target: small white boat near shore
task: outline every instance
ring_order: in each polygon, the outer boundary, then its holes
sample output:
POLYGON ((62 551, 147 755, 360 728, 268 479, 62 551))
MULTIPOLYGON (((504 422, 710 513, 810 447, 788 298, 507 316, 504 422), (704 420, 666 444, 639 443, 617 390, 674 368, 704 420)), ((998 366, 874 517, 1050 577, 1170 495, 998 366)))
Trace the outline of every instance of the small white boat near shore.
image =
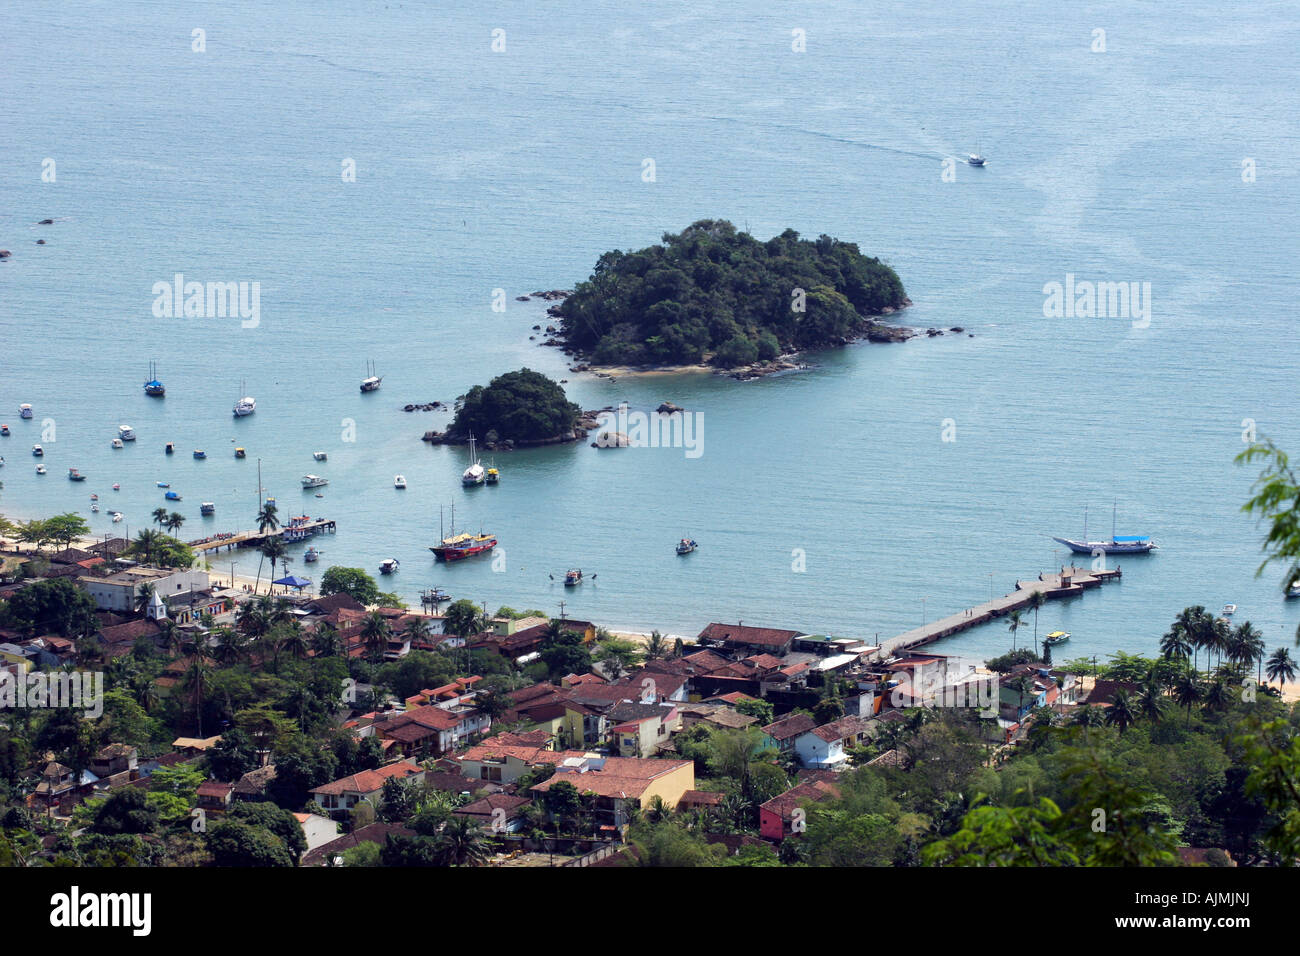
POLYGON ((406 480, 402 474, 398 474, 394 476, 394 487, 397 489, 406 489, 407 485, 406 480))
POLYGON ((301 482, 303 489, 309 489, 322 487, 328 484, 328 480, 320 476, 312 474, 307 474, 302 477, 301 482))

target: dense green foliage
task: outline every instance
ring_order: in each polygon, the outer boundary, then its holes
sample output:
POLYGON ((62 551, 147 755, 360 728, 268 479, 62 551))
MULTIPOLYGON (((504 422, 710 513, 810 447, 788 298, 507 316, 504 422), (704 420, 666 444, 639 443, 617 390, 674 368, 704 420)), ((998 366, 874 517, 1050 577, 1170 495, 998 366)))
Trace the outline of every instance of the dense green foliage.
POLYGON ((581 413, 580 407, 567 399, 563 388, 547 376, 526 368, 496 376, 486 387, 476 385, 462 398, 454 420, 448 431, 451 436, 463 438, 472 433, 481 440, 491 443, 508 441, 519 442, 543 441, 567 435, 574 428, 581 413))
POLYGON ((611 251, 601 256, 592 274, 557 309, 567 345, 603 364, 698 363, 711 355, 715 364, 732 367, 774 357, 782 351, 837 345, 863 330, 865 317, 905 304, 904 286, 890 266, 860 253, 857 246, 824 235, 807 241, 790 229, 763 243, 724 220, 700 220, 677 235, 665 234, 661 244, 631 252, 611 251))

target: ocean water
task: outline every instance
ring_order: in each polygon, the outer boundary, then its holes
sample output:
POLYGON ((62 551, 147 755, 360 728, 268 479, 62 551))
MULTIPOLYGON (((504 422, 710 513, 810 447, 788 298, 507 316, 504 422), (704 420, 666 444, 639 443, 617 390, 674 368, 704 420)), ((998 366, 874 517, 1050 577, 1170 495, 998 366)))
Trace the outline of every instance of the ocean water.
MULTIPOLYGON (((281 509, 337 519, 314 574, 333 562, 370 569, 396 556, 402 571, 384 582, 413 600, 428 585, 489 604, 559 611, 614 627, 693 634, 713 619, 882 638, 982 600, 1063 560, 1051 536, 1107 529, 1113 504, 1124 531, 1153 533, 1163 550, 1123 564, 1124 582, 1042 610, 1038 630, 1070 629, 1065 656, 1151 650, 1181 607, 1236 602, 1272 647, 1292 644, 1300 602, 1283 600, 1275 573, 1256 578, 1261 531, 1241 510, 1254 474, 1233 464, 1246 424, 1300 454, 1295 323, 1300 95, 1293 81, 1300 16, 1290 4, 1212 5, 1046 8, 1030 3, 746 4, 713 2, 508 4, 126 3, 28 3, 7 11, 0 52, 8 90, 0 123, 0 290, 0 421, 8 421, 0 512, 23 517, 80 509, 102 535, 116 507, 134 534, 162 502, 161 479, 183 495, 184 537, 250 528, 258 501, 257 465, 281 509), (701 218, 727 218, 763 239, 788 228, 850 240, 895 266, 915 304, 899 321, 971 332, 813 355, 813 370, 745 383, 706 374, 599 380, 567 372, 565 357, 530 340, 547 304, 515 295, 574 285, 605 249, 642 247, 701 218), (703 417, 703 451, 566 446, 497 455, 501 486, 462 490, 466 451, 419 441, 447 415, 401 411, 405 402, 445 401, 524 364, 562 379, 583 408, 675 402, 703 417), (1044 317, 1044 285, 1067 278, 1151 283, 1151 319, 1044 317), (186 279, 260 283, 260 320, 155 317, 153 285, 186 279), (458 525, 497 533, 504 559, 435 565, 439 508, 455 505, 458 525), (162 402, 141 393, 150 359, 169 389, 162 402), (245 392, 258 398, 257 415, 233 421, 230 405, 245 392), (119 451, 109 447, 119 422, 134 425, 140 440, 119 451), (378 364, 383 390, 359 395, 367 358, 378 364), (308 471, 331 479, 320 500, 298 488, 308 471), (551 579, 572 566, 595 578, 572 590, 551 579), (972 168, 943 163, 979 148, 990 164, 972 168), (34 474, 32 443, 44 444, 49 475, 34 474), (683 534, 702 545, 685 559, 672 552, 683 534)), ((982 657, 1010 645, 1002 624, 935 644, 946 652, 982 657)))

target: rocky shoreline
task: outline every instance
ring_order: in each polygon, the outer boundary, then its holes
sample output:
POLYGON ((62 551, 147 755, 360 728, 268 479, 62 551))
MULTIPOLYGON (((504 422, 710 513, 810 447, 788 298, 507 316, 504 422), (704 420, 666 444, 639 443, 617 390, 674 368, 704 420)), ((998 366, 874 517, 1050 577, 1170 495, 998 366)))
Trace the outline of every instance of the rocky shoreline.
MULTIPOLYGON (((621 375, 678 374, 707 372, 746 381, 782 373, 809 369, 814 366, 799 360, 799 353, 788 353, 775 358, 736 368, 722 368, 701 364, 670 366, 600 366, 580 361, 569 367, 569 372, 586 373, 613 381, 621 375)), ((922 328, 887 324, 872 316, 864 319, 856 334, 828 343, 828 347, 843 346, 862 340, 876 344, 899 343, 920 336, 935 337, 947 334, 961 334, 966 331, 961 325, 945 329, 936 327, 922 328)), ((579 354, 564 342, 556 325, 550 323, 544 327, 538 324, 532 330, 548 336, 539 344, 557 348, 572 358, 580 358, 579 354)), ((563 290, 553 290, 547 293, 532 293, 533 297, 564 299, 571 292, 563 290)), ((884 308, 877 316, 895 314, 912 305, 911 299, 904 299, 901 306, 884 308)), ((556 317, 558 305, 547 308, 547 314, 556 317)), ((527 301, 529 297, 519 296, 520 301, 527 301)))

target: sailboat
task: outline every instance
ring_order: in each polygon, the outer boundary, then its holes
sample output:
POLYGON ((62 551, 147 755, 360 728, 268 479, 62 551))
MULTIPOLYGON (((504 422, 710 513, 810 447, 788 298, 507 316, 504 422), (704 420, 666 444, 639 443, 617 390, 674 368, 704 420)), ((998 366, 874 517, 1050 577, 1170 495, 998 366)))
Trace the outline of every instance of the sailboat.
POLYGON ((367 364, 367 377, 360 383, 360 392, 365 393, 379 390, 383 378, 377 376, 373 360, 369 360, 367 364))
POLYGON ((1118 536, 1115 532, 1115 522, 1116 512, 1113 506, 1113 519, 1112 538, 1108 541, 1092 541, 1087 538, 1087 508, 1085 504, 1085 517, 1084 536, 1082 540, 1053 537, 1054 540, 1069 547, 1074 553, 1094 555, 1098 553, 1107 554, 1144 554, 1159 548, 1148 535, 1134 535, 1118 536))
POLYGON ((149 380, 144 383, 144 391, 147 396, 156 397, 165 397, 165 387, 157 377, 156 372, 156 362, 150 361, 149 380))
POLYGON ((476 450, 476 442, 471 432, 468 440, 471 462, 470 467, 463 472, 462 481, 463 486, 474 486, 484 484, 486 477, 485 470, 479 460, 476 450))
POLYGON ((968 164, 972 166, 981 167, 985 165, 986 161, 979 150, 980 149, 977 145, 977 152, 973 154, 968 154, 968 164))
POLYGON ((429 548, 438 560, 449 562, 462 559, 491 551, 497 544, 496 536, 480 532, 477 536, 466 533, 456 534, 454 527, 454 504, 451 513, 451 536, 444 536, 442 525, 442 511, 440 507, 440 544, 429 548))
MULTIPOLYGON (((254 398, 250 396, 244 396, 237 401, 233 407, 233 411, 234 417, 244 417, 253 414, 256 409, 256 403, 254 398)), ((244 383, 241 379, 241 391, 244 391, 244 383)))

